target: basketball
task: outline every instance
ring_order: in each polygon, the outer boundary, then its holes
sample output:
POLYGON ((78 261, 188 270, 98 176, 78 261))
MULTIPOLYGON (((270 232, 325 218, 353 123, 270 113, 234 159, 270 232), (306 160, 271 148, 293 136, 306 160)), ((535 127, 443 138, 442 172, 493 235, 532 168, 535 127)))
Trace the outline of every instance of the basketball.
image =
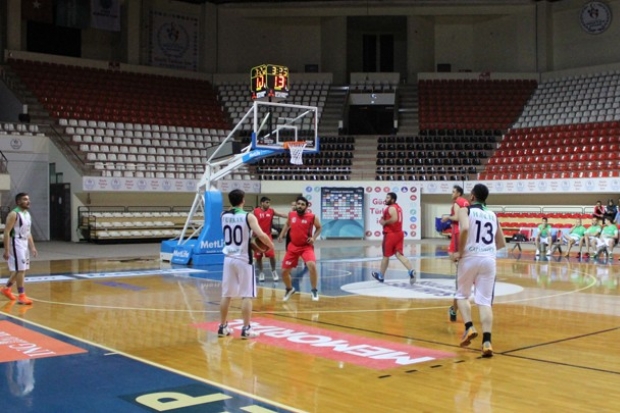
POLYGON ((257 237, 253 237, 251 243, 252 250, 257 253, 262 253, 267 252, 270 248, 262 241, 258 238, 257 237))

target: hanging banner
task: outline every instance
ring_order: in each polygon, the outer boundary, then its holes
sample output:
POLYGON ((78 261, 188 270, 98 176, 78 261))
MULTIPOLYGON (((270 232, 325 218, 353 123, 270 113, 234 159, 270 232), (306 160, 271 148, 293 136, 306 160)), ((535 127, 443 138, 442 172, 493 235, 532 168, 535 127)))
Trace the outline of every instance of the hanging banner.
POLYGON ((149 65, 174 69, 198 71, 198 43, 199 23, 197 18, 184 16, 151 10, 149 17, 149 26, 150 32, 148 52, 148 57, 149 65))
POLYGON ((51 24, 53 23, 53 0, 22 0, 22 19, 25 20, 51 24))
POLYGON ((91 28, 110 31, 121 31, 120 16, 120 0, 91 0, 91 28))
POLYGON ((90 2, 86 0, 58 0, 56 10, 56 25, 66 27, 84 29, 90 27, 90 2))

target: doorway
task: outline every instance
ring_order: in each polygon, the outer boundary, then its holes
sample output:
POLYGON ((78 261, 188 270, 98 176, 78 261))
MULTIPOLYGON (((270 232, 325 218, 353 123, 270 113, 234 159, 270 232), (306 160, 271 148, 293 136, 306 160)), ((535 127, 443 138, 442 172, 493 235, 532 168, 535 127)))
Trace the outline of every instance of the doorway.
POLYGON ((372 73, 381 72, 395 72, 400 73, 401 78, 406 78, 407 70, 406 66, 407 46, 407 18, 402 16, 353 16, 347 18, 347 73, 360 72, 372 73))
POLYGON ((63 173, 56 173, 56 164, 52 162, 49 166, 50 194, 50 220, 49 224, 50 230, 50 240, 63 241, 71 241, 71 187, 69 183, 63 183, 63 173))

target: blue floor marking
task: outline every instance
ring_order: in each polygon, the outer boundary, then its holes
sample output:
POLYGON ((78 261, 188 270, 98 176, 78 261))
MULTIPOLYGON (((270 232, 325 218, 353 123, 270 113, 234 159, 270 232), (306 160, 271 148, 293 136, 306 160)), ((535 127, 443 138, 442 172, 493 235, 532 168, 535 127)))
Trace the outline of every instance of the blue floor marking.
POLYGON ((294 411, 259 400, 247 395, 158 367, 121 354, 110 354, 110 350, 69 337, 17 319, 0 314, 0 320, 8 320, 20 326, 87 350, 87 353, 0 363, 0 388, 1 412, 6 413, 55 413, 64 412, 115 413, 138 413, 162 411, 164 406, 176 413, 240 413, 249 406, 260 406, 266 412, 289 412, 294 411), (177 393, 166 398, 162 393, 166 392, 177 393))

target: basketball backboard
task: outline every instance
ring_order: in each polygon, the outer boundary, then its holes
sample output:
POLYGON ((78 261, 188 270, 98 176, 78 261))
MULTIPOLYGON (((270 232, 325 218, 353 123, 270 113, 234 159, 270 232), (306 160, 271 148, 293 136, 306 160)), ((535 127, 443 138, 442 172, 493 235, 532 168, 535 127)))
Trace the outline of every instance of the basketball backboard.
POLYGON ((315 153, 319 151, 319 141, 317 133, 318 127, 318 108, 314 106, 309 106, 259 101, 254 101, 252 109, 252 149, 267 149, 285 151, 285 143, 292 141, 303 141, 307 144, 303 152, 310 153, 315 153))

